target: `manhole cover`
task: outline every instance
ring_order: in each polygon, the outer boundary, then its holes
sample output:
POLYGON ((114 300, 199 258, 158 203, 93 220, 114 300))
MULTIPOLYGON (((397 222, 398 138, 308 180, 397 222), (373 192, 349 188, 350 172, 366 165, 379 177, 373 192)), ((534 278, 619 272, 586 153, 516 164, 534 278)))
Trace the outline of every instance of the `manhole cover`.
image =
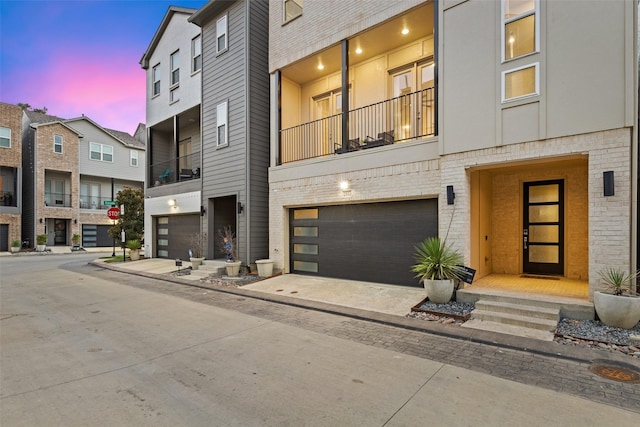
POLYGON ((637 384, 635 383, 640 383, 640 371, 636 368, 632 366, 620 363, 614 363, 610 361, 594 361, 590 367, 590 371, 604 378, 620 382, 637 384))

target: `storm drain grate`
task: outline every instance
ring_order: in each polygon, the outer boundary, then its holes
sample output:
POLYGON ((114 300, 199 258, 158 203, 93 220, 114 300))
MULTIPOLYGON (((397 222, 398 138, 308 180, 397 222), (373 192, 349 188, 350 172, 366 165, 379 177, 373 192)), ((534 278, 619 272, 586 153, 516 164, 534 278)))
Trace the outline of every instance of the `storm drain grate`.
POLYGON ((640 383, 640 371, 635 367, 621 363, 614 363, 610 361, 594 361, 590 367, 589 370, 597 375, 610 380, 627 383, 635 384, 640 383))

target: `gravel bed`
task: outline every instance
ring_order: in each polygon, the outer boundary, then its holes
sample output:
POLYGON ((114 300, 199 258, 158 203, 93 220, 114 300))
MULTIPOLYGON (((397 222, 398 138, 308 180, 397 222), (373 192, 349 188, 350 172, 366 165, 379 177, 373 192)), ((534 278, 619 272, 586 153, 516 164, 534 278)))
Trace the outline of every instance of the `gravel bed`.
POLYGON ((460 303, 453 301, 449 303, 443 304, 439 304, 428 301, 424 301, 420 306, 419 309, 431 311, 446 314, 452 314, 460 316, 464 316, 470 313, 476 307, 472 304, 464 303, 460 303))

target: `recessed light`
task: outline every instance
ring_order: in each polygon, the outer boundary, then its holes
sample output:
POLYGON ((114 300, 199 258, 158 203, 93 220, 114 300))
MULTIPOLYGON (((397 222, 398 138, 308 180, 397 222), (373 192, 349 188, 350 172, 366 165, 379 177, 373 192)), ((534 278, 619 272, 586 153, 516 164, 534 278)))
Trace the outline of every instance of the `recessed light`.
POLYGON ((403 35, 407 35, 409 33, 409 29, 405 28, 403 28, 401 32, 403 35))
POLYGON ((360 54, 362 53, 362 49, 358 47, 359 48, 356 48, 355 52, 356 54, 360 54))
POLYGON ((319 64, 317 67, 318 70, 322 70, 324 69, 324 65, 323 64, 319 64))

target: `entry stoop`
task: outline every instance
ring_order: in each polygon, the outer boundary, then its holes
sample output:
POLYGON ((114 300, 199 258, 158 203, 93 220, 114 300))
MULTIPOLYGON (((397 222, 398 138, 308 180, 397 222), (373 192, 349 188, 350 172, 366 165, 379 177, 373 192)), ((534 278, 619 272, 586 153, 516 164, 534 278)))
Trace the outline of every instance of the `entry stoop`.
POLYGON ((457 291, 456 298, 458 302, 474 303, 476 308, 471 314, 472 319, 464 323, 463 327, 478 329, 544 340, 552 342, 557 325, 561 317, 567 317, 577 319, 594 319, 594 313, 593 304, 578 299, 480 289, 475 290, 466 289, 457 291))
POLYGON ((225 262, 218 261, 214 260, 203 260, 202 264, 198 268, 197 270, 192 270, 189 279, 196 280, 207 277, 212 274, 216 274, 219 273, 221 268, 226 270, 225 262))

